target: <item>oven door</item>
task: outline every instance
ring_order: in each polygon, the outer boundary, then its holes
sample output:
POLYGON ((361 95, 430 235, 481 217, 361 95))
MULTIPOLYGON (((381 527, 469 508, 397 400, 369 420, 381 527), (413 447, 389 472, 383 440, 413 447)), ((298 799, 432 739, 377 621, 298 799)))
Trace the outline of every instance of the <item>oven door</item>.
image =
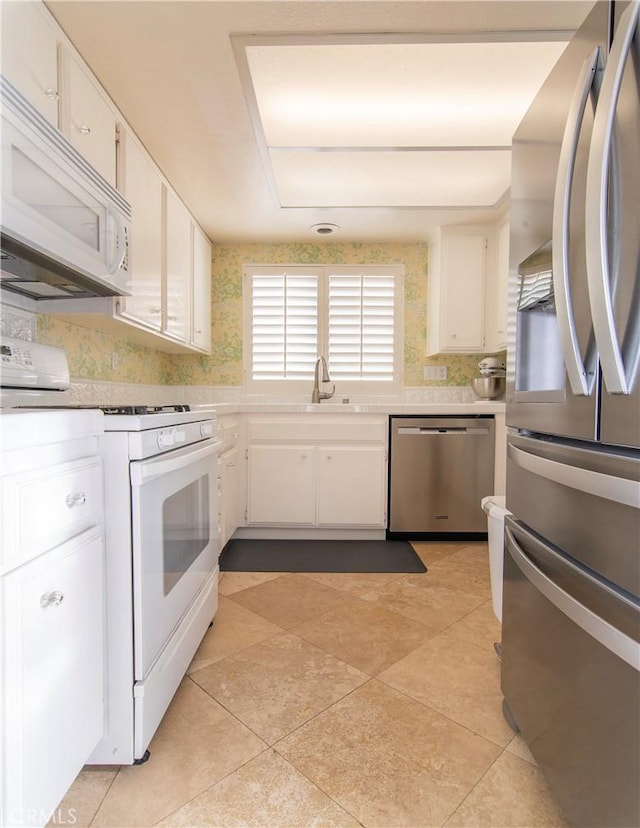
POLYGON ((219 550, 217 523, 217 484, 215 471, 220 440, 208 440, 155 458, 131 462, 134 611, 135 680, 140 681, 146 676, 184 615, 217 565, 219 550))

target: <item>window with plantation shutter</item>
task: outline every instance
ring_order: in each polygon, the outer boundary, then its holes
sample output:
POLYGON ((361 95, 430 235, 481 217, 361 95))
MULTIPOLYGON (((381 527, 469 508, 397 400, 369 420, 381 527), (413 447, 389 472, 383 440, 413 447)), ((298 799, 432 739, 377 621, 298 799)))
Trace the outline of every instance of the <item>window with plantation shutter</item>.
POLYGON ((326 357, 332 382, 336 384, 337 393, 396 393, 400 386, 402 349, 401 318, 403 268, 399 266, 272 266, 246 265, 245 270, 245 363, 247 383, 254 388, 273 391, 278 380, 287 390, 300 390, 313 381, 315 364, 319 354, 326 357))
POLYGON ((301 270, 289 271, 264 269, 250 274, 252 315, 251 352, 251 375, 254 380, 313 379, 313 370, 317 354, 318 342, 318 273, 301 270))
POLYGON ((395 343, 394 318, 395 283, 394 276, 382 274, 369 275, 364 271, 329 273, 328 321, 328 358, 332 380, 394 381, 394 347, 395 343))

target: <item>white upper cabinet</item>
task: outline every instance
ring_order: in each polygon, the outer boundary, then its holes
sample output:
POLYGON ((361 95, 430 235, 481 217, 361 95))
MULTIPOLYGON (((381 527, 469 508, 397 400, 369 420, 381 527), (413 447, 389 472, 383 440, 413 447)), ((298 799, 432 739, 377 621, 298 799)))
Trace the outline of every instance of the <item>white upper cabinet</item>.
POLYGON ((488 238, 484 227, 441 227, 435 242, 430 249, 428 304, 428 354, 451 352, 479 352, 485 348, 485 292, 488 238))
POLYGON ((509 252, 509 233, 510 227, 508 217, 497 228, 497 245, 495 270, 488 282, 486 295, 487 313, 487 350, 492 352, 505 350, 507 346, 508 300, 509 252))
POLYGON ((22 2, 3 2, 1 8, 2 44, 1 65, 2 73, 55 127, 59 127, 58 31, 52 18, 41 3, 26 0, 22 2))
POLYGON ((193 270, 192 303, 191 342, 196 348, 209 352, 211 347, 211 246, 208 239, 193 221, 193 270))
POLYGON ((40 301, 38 312, 54 314, 74 323, 109 332, 127 322, 129 339, 168 352, 211 352, 211 245, 182 201, 172 189, 163 174, 43 3, 31 0, 1 3, 2 41, 1 71, 19 90, 63 134, 94 169, 113 186, 119 189, 132 207, 131 242, 131 295, 117 299, 40 301))
POLYGON ((183 204, 173 192, 165 186, 165 224, 166 300, 165 317, 163 329, 165 334, 184 342, 190 342, 189 328, 190 324, 191 239, 191 216, 183 204))
POLYGON ((131 272, 131 296, 121 299, 119 303, 119 314, 158 332, 162 329, 162 265, 163 181, 154 163, 132 134, 127 130, 121 127, 119 141, 118 166, 118 185, 124 196, 131 205, 133 217, 131 232, 132 263, 131 272))
POLYGON ((114 187, 116 182, 116 111, 98 83, 42 3, 27 1, 2 3, 1 15, 2 29, 2 72, 54 127, 59 128, 87 161, 114 187))
POLYGON ((427 355, 443 353, 492 353, 506 349, 507 327, 507 298, 509 243, 509 223, 506 217, 499 225, 475 226, 447 226, 439 227, 429 255, 427 355))
POLYGON ((112 186, 116 187, 116 129, 118 120, 106 97, 86 68, 84 64, 67 49, 61 48, 62 95, 61 100, 61 128, 70 141, 83 156, 112 186))

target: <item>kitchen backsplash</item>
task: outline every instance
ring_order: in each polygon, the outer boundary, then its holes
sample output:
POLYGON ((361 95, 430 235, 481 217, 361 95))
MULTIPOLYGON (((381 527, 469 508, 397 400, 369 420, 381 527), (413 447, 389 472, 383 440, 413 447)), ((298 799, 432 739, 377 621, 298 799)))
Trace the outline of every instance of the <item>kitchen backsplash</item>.
POLYGON ((279 264, 403 264, 405 268, 404 322, 405 326, 404 357, 404 387, 468 386, 472 377, 478 375, 477 364, 483 355, 445 355, 432 358, 425 357, 428 254, 428 244, 296 243, 292 244, 244 244, 214 245, 212 272, 212 352, 211 356, 167 354, 132 343, 126 336, 126 329, 114 334, 95 331, 42 315, 37 316, 37 338, 39 342, 65 348, 73 379, 160 385, 241 386, 243 381, 242 345, 242 278, 244 263, 279 264), (426 381, 423 377, 424 365, 446 365, 448 375, 446 381, 426 381))

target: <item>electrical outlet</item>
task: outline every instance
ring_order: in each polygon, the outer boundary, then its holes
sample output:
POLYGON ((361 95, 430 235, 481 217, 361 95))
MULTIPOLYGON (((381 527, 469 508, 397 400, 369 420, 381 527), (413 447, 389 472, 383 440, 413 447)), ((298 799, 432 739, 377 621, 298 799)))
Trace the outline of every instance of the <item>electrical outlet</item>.
POLYGON ((440 366, 434 365, 432 366, 423 366, 423 375, 425 380, 430 380, 441 381, 447 379, 447 366, 440 366))

